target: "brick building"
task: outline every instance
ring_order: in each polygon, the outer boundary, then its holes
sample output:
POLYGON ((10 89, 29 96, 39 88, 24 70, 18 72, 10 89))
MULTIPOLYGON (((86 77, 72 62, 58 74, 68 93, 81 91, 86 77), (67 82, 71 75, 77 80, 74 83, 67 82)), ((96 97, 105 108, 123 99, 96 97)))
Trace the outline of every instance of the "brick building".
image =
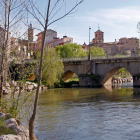
POLYGON ((37 38, 38 44, 38 50, 41 50, 43 41, 44 32, 41 32, 36 35, 37 37, 38 35, 38 40, 37 38))
POLYGON ((89 45, 92 46, 98 47, 102 47, 104 50, 106 54, 110 54, 113 55, 121 53, 123 53, 129 50, 132 53, 137 53, 139 49, 139 39, 135 38, 131 37, 133 38, 129 38, 123 37, 125 38, 120 38, 119 41, 116 41, 116 38, 114 42, 108 42, 104 43, 104 32, 102 32, 99 28, 95 33, 95 38, 93 38, 89 45))
MULTIPOLYGON (((64 38, 58 38, 57 36, 57 32, 53 30, 49 29, 48 28, 47 33, 45 37, 45 49, 55 48, 55 46, 66 44, 71 43, 73 43, 73 38, 65 36, 62 37, 64 38)), ((38 38, 37 40, 38 42, 38 50, 41 50, 43 41, 44 32, 41 32, 37 34, 38 38)))

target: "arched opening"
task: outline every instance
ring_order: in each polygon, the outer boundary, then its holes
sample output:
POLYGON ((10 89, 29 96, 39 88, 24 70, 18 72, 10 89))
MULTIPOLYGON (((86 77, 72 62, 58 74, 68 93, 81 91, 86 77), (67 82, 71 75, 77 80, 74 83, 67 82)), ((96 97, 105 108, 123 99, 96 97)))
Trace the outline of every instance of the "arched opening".
POLYGON ((62 78, 65 84, 63 85, 70 86, 79 86, 79 78, 77 74, 69 70, 65 72, 62 78))
POLYGON ((79 78, 77 74, 69 70, 65 72, 62 78, 64 81, 70 81, 71 79, 71 81, 75 79, 79 80, 79 78))
POLYGON ((118 66, 119 67, 116 67, 112 69, 107 73, 102 81, 102 85, 106 85, 121 84, 131 82, 132 84, 133 80, 132 76, 129 71, 122 67, 118 66))

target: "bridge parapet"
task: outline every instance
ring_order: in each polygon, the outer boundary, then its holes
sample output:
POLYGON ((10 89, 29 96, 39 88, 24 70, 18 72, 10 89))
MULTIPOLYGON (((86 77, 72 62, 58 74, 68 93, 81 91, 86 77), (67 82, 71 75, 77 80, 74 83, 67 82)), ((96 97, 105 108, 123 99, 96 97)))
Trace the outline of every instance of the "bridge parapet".
MULTIPOLYGON (((126 58, 130 59, 131 58, 140 58, 140 54, 135 54, 131 55, 114 55, 100 56, 101 55, 95 56, 91 56, 91 59, 89 60, 110 60, 113 59, 111 60, 117 59, 121 59, 126 58)), ((66 58, 62 58, 63 62, 72 61, 79 61, 80 60, 81 61, 88 60, 88 56, 86 57, 76 57, 66 58)))

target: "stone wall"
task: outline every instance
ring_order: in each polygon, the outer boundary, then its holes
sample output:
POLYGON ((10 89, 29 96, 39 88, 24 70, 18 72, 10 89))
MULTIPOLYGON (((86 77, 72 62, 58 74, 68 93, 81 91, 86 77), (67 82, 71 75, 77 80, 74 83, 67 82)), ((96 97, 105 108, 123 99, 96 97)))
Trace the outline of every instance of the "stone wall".
POLYGON ((101 86, 100 82, 100 78, 96 78, 91 76, 79 76, 79 86, 82 87, 90 87, 101 86))

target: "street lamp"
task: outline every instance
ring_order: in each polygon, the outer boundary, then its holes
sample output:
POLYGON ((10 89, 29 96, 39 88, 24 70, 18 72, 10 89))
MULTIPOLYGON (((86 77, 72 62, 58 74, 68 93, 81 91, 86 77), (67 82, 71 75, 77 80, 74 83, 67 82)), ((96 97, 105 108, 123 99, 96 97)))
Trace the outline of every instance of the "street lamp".
POLYGON ((89 25, 89 54, 88 58, 89 62, 91 58, 90 55, 90 29, 91 29, 89 25))

